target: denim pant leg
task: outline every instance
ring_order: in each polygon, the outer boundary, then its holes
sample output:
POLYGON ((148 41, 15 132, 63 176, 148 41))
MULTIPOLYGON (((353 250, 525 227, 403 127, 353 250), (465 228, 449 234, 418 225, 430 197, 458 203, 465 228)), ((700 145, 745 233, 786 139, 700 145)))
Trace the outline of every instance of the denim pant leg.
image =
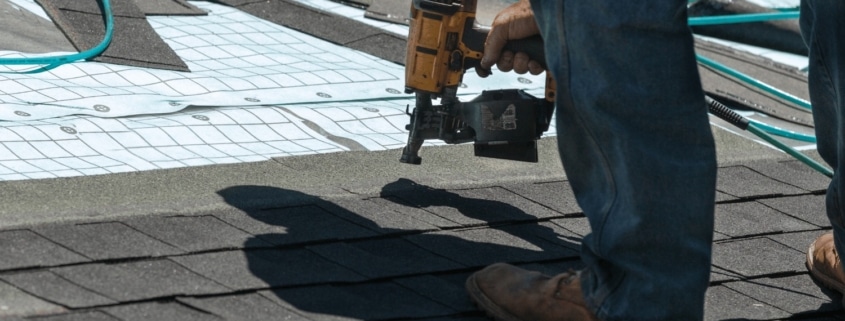
POLYGON ((560 156, 579 204, 590 222, 592 233, 583 239, 582 257, 587 266, 582 276, 582 287, 588 303, 602 320, 701 320, 710 271, 716 173, 715 148, 695 59, 692 35, 687 25, 686 0, 619 1, 615 0, 532 0, 532 6, 546 44, 547 64, 558 84, 557 107, 557 126, 560 156))
POLYGON ((845 1, 837 0, 802 0, 801 5, 801 14, 800 23, 803 36, 809 47, 809 79, 810 95, 813 111, 818 150, 823 159, 834 169, 834 176, 826 193, 827 213, 833 227, 836 247, 839 253, 845 253, 845 213, 841 204, 845 196, 841 169, 845 169, 845 20, 845 1))

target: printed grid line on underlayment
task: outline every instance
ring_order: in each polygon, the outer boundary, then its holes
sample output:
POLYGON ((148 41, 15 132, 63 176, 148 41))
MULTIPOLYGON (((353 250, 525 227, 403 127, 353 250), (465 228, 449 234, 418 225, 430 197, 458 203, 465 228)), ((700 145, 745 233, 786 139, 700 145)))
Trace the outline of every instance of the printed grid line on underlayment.
MULTIPOLYGON (((10 119, 0 122, 0 180, 16 180, 79 176, 266 160, 275 157, 359 150, 380 150, 402 148, 407 138, 407 106, 414 104, 413 97, 401 93, 404 71, 403 67, 256 18, 232 8, 205 2, 191 2, 210 13, 206 16, 148 17, 154 28, 191 68, 191 73, 147 69, 90 62, 72 63, 41 74, 0 73, 0 115, 10 119)), ((483 81, 469 72, 461 92, 468 99, 486 89, 523 88, 536 95, 542 95, 543 77, 499 73, 483 81)), ((6 52, 6 56, 22 55, 6 52)))

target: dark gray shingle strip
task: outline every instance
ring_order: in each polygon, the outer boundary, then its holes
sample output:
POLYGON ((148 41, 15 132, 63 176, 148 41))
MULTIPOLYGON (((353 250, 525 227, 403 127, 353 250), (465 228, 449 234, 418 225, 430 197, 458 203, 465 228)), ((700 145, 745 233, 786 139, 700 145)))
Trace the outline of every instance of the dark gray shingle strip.
POLYGON ((226 320, 260 321, 273 320, 308 321, 308 320, 295 312, 282 306, 277 304, 257 293, 247 293, 222 296, 197 298, 191 297, 176 299, 180 302, 193 307, 219 316, 226 320))
POLYGON ((120 305, 101 309, 101 310, 122 320, 127 321, 164 320, 195 321, 209 321, 222 320, 221 318, 209 313, 204 312, 173 301, 167 302, 149 302, 125 305, 120 305))
POLYGON ((89 260, 81 255, 46 239, 29 230, 11 230, 7 231, 0 231, 0 270, 36 267, 41 267, 84 262, 89 260))
POLYGON ((721 233, 735 238, 744 236, 808 230, 816 229, 818 227, 806 222, 784 214, 757 202, 744 202, 740 203, 719 204, 716 206, 715 219, 715 230, 721 233))
POLYGON ((728 167, 720 167, 718 173, 717 190, 727 194, 741 198, 748 198, 766 196, 789 195, 796 195, 808 193, 804 190, 796 187, 789 184, 777 181, 744 166, 732 166, 728 167))
MULTIPOLYGON (((111 0, 111 5, 114 18, 114 32, 112 40, 107 49, 99 56, 92 59, 95 61, 143 67, 182 71, 190 71, 187 66, 182 60, 159 36, 147 21, 145 15, 135 4, 133 0, 111 0)), ((96 46, 104 39, 105 31, 105 23, 97 0, 80 0, 70 1, 48 0, 37 0, 56 24, 79 51, 87 50, 96 46)))
POLYGON ((464 266, 423 249, 408 241, 401 239, 385 239, 348 243, 335 243, 308 247, 308 249, 331 261, 348 268, 369 278, 383 278, 411 274, 429 273, 463 268, 464 266))
POLYGON ((126 223, 143 232, 162 241, 181 249, 180 253, 189 252, 196 252, 209 250, 232 249, 239 249, 247 246, 254 247, 271 247, 270 243, 253 240, 247 243, 253 236, 228 224, 213 216, 203 215, 204 216, 146 217, 127 220, 126 223))
POLYGON ((113 264, 87 264, 56 268, 50 270, 71 282, 120 302, 142 300, 179 295, 186 295, 222 293, 230 290, 185 268, 169 260, 160 259, 113 264))
POLYGON ((262 240, 275 245, 289 245, 322 241, 351 239, 375 236, 377 232, 341 218, 315 205, 307 205, 305 206, 290 207, 262 210, 251 210, 244 212, 232 212, 220 214, 216 216, 231 225, 254 235, 262 240))
POLYGON ((725 287, 729 288, 753 298, 757 300, 779 308, 793 314, 803 313, 808 311, 821 312, 840 310, 830 304, 826 304, 832 299, 825 294, 817 284, 815 284, 810 276, 806 274, 792 276, 775 278, 763 278, 738 282, 733 282, 724 284, 725 287))
POLYGON ((39 271, 9 274, 0 276, 1 279, 27 292, 49 301, 71 308, 79 308, 118 303, 117 301, 110 299, 90 290, 86 289, 63 278, 47 270, 41 270, 39 271))
POLYGON ((358 274, 305 249, 295 249, 293 250, 265 250, 229 251, 199 254, 170 258, 174 261, 196 273, 234 290, 249 290, 266 289, 272 287, 284 287, 339 282, 356 282, 365 279, 358 274))
POLYGON ((102 223, 71 225, 67 224, 55 224, 39 226, 33 229, 39 234, 57 243, 95 260, 147 257, 169 255, 179 253, 179 250, 150 237, 119 222, 106 222, 102 223))
POLYGON ((786 273, 795 273, 805 271, 804 263, 806 254, 766 238, 751 238, 749 239, 737 240, 714 244, 713 251, 713 265, 741 275, 747 278, 751 278, 786 273))
POLYGON ((406 41, 404 36, 399 36, 370 25, 343 17, 334 13, 326 12, 291 1, 285 0, 263 1, 239 0, 214 0, 217 2, 232 6, 258 17, 295 30, 338 44, 354 48, 377 57, 400 64, 404 64, 406 41))

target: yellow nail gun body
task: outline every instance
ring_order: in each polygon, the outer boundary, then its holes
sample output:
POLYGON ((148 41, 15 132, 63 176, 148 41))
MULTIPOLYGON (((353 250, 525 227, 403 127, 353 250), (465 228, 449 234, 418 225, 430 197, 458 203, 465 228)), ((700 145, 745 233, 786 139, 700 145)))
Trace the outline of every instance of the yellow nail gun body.
MULTIPOLYGON (((554 108, 554 83, 547 75, 546 94, 544 98, 536 98, 520 90, 512 89, 485 91, 470 102, 460 102, 456 96, 465 71, 472 68, 478 68, 489 29, 478 25, 475 18, 477 0, 413 0, 411 8, 411 25, 409 33, 406 60, 406 93, 416 93, 416 106, 410 115, 409 138, 400 160, 404 163, 421 164, 421 159, 417 154, 426 139, 438 139, 450 144, 474 142, 476 156, 537 162, 537 141, 548 128, 554 108), (433 105, 431 100, 440 98, 440 105, 433 105)), ((545 63, 542 39, 537 36, 532 38, 509 42, 506 50, 527 52, 533 60, 545 63)))

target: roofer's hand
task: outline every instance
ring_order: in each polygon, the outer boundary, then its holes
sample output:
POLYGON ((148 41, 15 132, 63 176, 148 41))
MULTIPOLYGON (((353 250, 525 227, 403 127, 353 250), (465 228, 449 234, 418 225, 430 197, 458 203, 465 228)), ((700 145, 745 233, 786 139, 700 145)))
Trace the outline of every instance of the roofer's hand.
POLYGON ((512 70, 520 74, 528 72, 535 75, 542 73, 544 69, 540 63, 529 59, 528 55, 522 52, 514 53, 503 49, 509 40, 520 39, 539 34, 539 29, 535 20, 534 15, 528 0, 520 0, 498 13, 493 22, 485 44, 484 53, 480 64, 481 68, 476 68, 478 75, 485 78, 491 73, 490 69, 494 64, 501 70, 506 72, 512 70))

